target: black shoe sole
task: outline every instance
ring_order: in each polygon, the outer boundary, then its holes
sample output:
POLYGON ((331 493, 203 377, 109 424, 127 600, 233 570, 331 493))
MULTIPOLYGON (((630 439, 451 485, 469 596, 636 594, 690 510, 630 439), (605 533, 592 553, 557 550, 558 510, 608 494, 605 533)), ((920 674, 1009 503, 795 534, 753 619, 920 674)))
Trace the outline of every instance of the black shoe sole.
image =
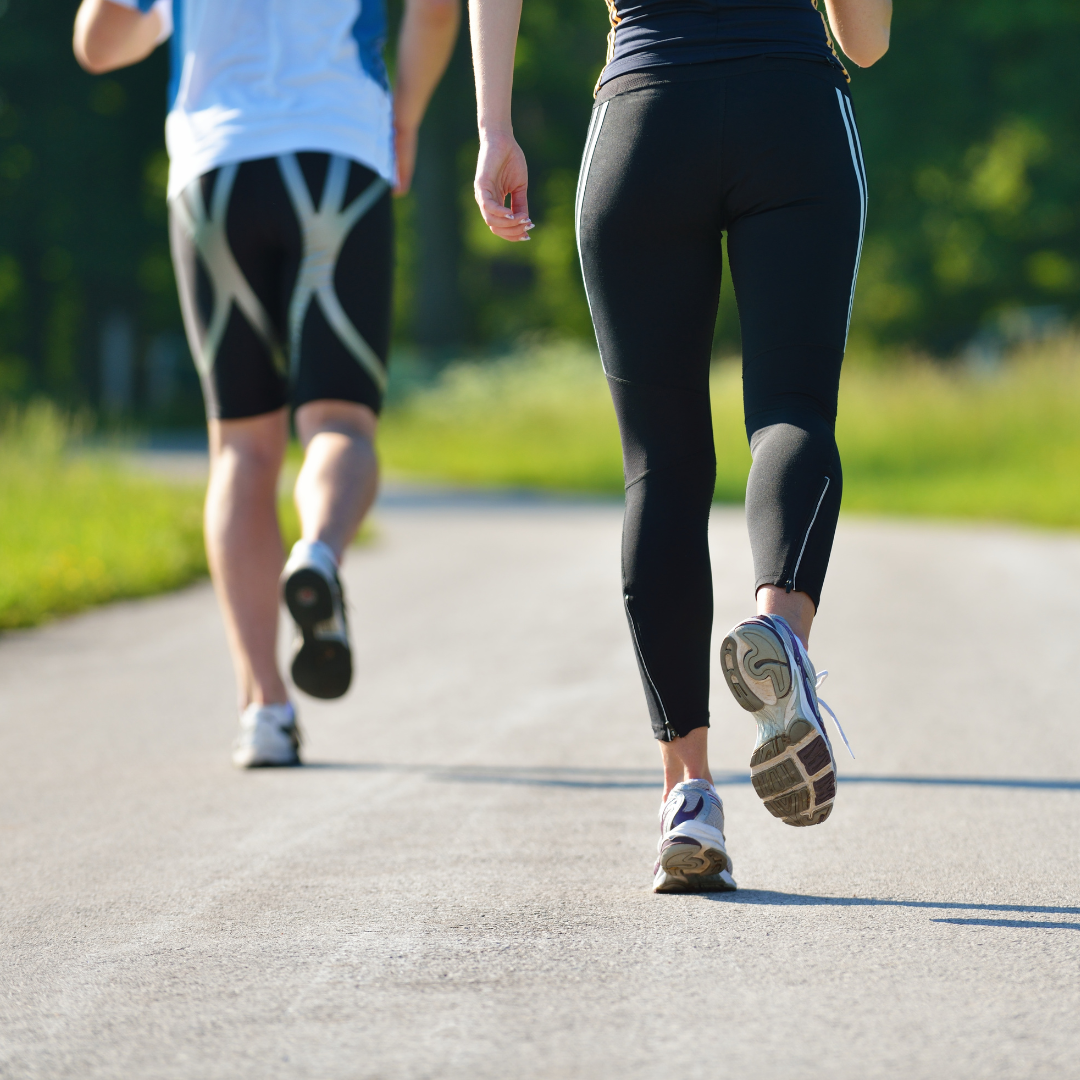
POLYGON ((303 632, 308 632, 317 624, 333 617, 333 600, 329 584, 323 576, 314 570, 302 568, 289 575, 283 586, 284 599, 292 617, 303 632))
POLYGON ((352 673, 351 649, 345 642, 320 640, 314 636, 314 626, 333 617, 333 599, 329 585, 322 575, 303 567, 289 576, 284 585, 283 591, 286 604, 302 635, 302 642, 292 660, 291 673, 294 684, 307 695, 322 699, 333 699, 345 695, 351 683, 352 673))

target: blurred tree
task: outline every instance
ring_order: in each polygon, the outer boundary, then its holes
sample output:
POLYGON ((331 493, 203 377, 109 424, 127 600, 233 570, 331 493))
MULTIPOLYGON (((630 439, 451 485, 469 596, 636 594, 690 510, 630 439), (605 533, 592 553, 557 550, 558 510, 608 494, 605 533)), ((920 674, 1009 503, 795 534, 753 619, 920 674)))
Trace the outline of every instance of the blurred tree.
MULTIPOLYGON (((588 310, 577 264, 573 214, 578 165, 591 110, 592 90, 604 60, 607 20, 605 5, 577 0, 525 0, 516 63, 514 115, 516 132, 531 165, 530 212, 538 225, 529 244, 509 245, 492 237, 481 221, 472 199, 472 178, 476 160, 475 99, 466 26, 448 72, 436 93, 422 131, 416 184, 398 214, 400 273, 397 326, 400 336, 424 347, 506 346, 528 331, 552 330, 575 336, 592 336, 588 310)), ((391 7, 391 26, 396 24, 401 0, 391 7)))
POLYGON ((79 70, 70 50, 71 27, 76 6, 73 0, 0 0, 0 392, 44 391, 62 399, 97 401, 100 376, 99 349, 106 320, 120 311, 137 326, 140 353, 152 336, 177 328, 179 319, 165 233, 163 124, 166 57, 163 49, 139 67, 96 79, 79 70))
POLYGON ((948 353, 979 328, 1017 307, 1055 305, 1068 317, 1080 312, 1080 66, 1080 5, 1073 0, 963 0, 945 5, 926 0, 904 0, 896 6, 891 50, 879 64, 865 72, 853 70, 852 79, 870 182, 870 213, 856 305, 856 330, 874 339, 916 343, 948 353))
MULTIPOLYGON (((951 5, 905 0, 896 7, 892 50, 876 67, 851 73, 870 179, 870 211, 853 334, 876 341, 915 343, 946 353, 1015 307, 1054 307, 1070 317, 1080 311, 1080 66, 1080 7, 1075 0, 955 0, 951 5)), ((135 68, 96 79, 80 71, 70 52, 70 30, 76 0, 0 0, 0 394, 45 391, 68 400, 101 401, 100 351, 120 315, 131 321, 137 401, 145 401, 146 357, 172 355, 180 322, 168 254, 164 193, 167 165, 163 145, 165 49, 135 68)), ((507 344, 536 331, 591 337, 572 230, 576 177, 595 81, 603 63, 607 17, 602 0, 525 0, 516 66, 515 125, 531 169, 530 209, 538 226, 529 244, 505 245, 488 234, 471 202, 476 143, 469 52, 465 31, 425 123, 414 193, 398 203, 397 340, 434 351, 507 344)), ((724 288, 718 346, 730 349, 739 338, 730 288, 724 288)), ((401 0, 392 0, 390 25, 397 23, 401 0)))

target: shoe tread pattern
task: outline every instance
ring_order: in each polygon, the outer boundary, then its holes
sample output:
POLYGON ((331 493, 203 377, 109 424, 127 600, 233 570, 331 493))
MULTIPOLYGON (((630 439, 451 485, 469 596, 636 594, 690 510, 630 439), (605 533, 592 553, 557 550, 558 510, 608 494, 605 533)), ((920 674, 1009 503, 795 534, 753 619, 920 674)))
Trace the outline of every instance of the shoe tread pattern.
POLYGON ((352 677, 352 652, 347 642, 318 638, 317 633, 320 624, 334 618, 334 600, 330 585, 322 575, 313 569, 302 567, 288 576, 283 589, 286 604, 301 634, 301 640, 292 661, 291 673, 294 684, 310 696, 321 699, 333 699, 343 696, 350 686, 352 677))
POLYGON ((724 879, 722 875, 726 872, 730 875, 731 863, 727 853, 717 848, 703 845, 693 838, 676 834, 667 838, 662 845, 657 870, 663 869, 664 878, 660 884, 654 885, 654 891, 671 893, 732 891, 735 887, 733 881, 724 879))
MULTIPOLYGON (((829 816, 835 796, 835 776, 830 748, 816 726, 800 715, 783 733, 773 735, 755 748, 751 758, 751 779, 756 792, 771 813, 788 824, 801 827, 820 823, 829 816)), ((725 681, 736 700, 746 711, 759 712, 767 706, 754 688, 754 683, 769 682, 777 702, 782 702, 792 693, 792 670, 783 641, 769 626, 750 621, 737 627, 725 638, 721 648, 721 660, 725 681), (743 656, 739 657, 740 641, 744 647, 743 656)))
POLYGON ((725 681, 736 700, 747 711, 756 712, 765 707, 765 703, 750 684, 750 680, 770 683, 776 700, 781 702, 791 693, 792 679, 790 666, 782 641, 768 626, 751 624, 740 626, 725 638, 721 648, 721 660, 725 681), (747 647, 741 661, 738 655, 739 640, 747 647))
POLYGON ((775 736, 756 748, 751 759, 751 779, 756 792, 772 815, 793 826, 804 827, 821 823, 830 815, 836 792, 835 774, 832 768, 832 756, 826 741, 807 720, 800 718, 792 724, 787 733, 775 736), (827 773, 819 777, 819 773, 827 769, 827 773))
POLYGON ((688 877, 693 876, 714 876, 730 868, 727 853, 720 849, 703 845, 695 839, 686 836, 674 835, 667 838, 663 843, 660 854, 660 863, 665 871, 688 877))

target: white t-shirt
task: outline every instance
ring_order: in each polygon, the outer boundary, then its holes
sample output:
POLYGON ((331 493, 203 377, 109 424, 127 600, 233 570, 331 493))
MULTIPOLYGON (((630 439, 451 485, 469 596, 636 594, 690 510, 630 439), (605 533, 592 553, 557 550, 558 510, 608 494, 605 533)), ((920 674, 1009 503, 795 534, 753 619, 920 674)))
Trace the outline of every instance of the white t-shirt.
MULTIPOLYGON (((391 96, 382 55, 386 26, 384 0, 212 0, 157 0, 167 29, 170 13, 173 24, 166 143, 170 159, 168 194, 171 199, 198 176, 223 164, 305 150, 331 152, 359 161, 392 183, 394 179, 391 96)), ((111 0, 126 7, 149 11, 155 0, 111 0)))

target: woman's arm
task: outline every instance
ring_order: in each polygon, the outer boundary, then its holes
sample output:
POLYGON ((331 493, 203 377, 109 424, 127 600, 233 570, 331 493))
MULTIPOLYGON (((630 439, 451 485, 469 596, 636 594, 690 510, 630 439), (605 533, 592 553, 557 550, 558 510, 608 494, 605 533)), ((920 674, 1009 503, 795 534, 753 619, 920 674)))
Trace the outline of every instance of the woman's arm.
POLYGON ((398 43, 394 103, 394 132, 397 167, 396 194, 405 194, 410 186, 414 170, 419 127, 432 94, 447 66, 456 40, 460 22, 460 0, 407 0, 398 43))
POLYGON ((511 98, 515 49, 521 10, 521 0, 470 0, 470 22, 477 96, 480 149, 474 185, 474 194, 482 215, 493 233, 509 241, 525 241, 532 226, 527 207, 527 167, 524 156, 514 137, 511 120, 511 98), (509 193, 512 206, 507 210, 503 201, 509 193))
POLYGON ((845 55, 860 67, 869 67, 884 55, 889 46, 892 11, 892 0, 825 0, 830 25, 837 41, 845 55))
POLYGON ((105 0, 83 0, 77 12, 74 29, 73 48, 77 60, 84 69, 93 74, 100 74, 137 63, 149 55, 172 28, 164 25, 161 5, 156 5, 144 14, 135 8, 105 0))

